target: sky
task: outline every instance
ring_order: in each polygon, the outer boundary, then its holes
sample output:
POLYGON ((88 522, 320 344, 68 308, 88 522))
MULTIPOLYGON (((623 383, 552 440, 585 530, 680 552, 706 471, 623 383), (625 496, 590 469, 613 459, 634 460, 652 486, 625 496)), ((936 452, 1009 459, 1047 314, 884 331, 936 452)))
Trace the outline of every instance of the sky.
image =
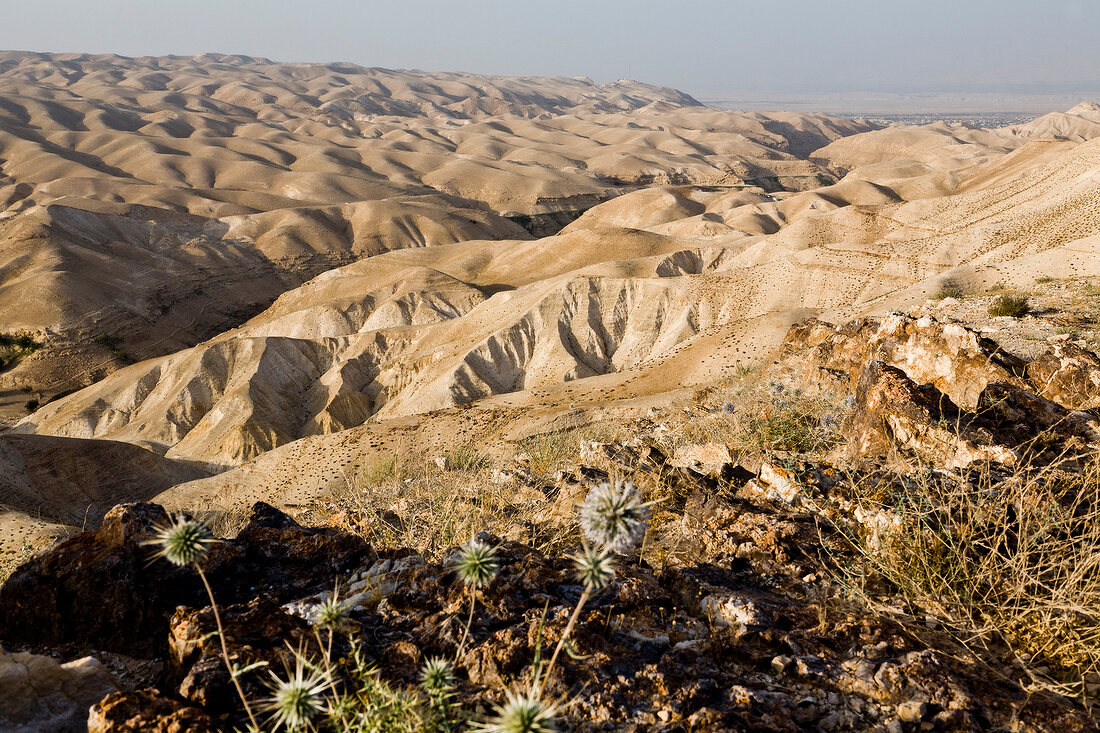
POLYGON ((1100 0, 787 0, 780 2, 729 0, 586 0, 474 0, 443 2, 431 0, 186 0, 38 0, 18 3, 2 0, 13 7, 0 24, 0 48, 37 51, 115 53, 128 56, 218 52, 262 56, 281 61, 348 61, 368 66, 464 71, 489 74, 588 76, 601 83, 623 77, 678 88, 704 100, 756 95, 856 92, 928 92, 1057 93, 1100 88, 1100 0))

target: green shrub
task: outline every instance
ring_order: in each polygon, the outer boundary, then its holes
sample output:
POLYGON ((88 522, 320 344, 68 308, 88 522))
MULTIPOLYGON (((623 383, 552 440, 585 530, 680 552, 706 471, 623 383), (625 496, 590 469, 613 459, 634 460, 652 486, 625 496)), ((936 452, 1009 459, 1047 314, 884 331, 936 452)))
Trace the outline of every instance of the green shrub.
POLYGON ((931 297, 935 300, 942 300, 949 298, 962 299, 964 296, 964 291, 960 285, 952 281, 946 281, 939 291, 931 297))
POLYGON ((1023 296, 1001 295, 992 302, 988 309, 989 316, 1010 316, 1016 318, 1022 317, 1030 312, 1030 307, 1028 298, 1023 296))
POLYGON ((40 405, 40 400, 36 398, 27 401, 24 406, 25 410, 29 413, 32 413, 38 409, 40 405))

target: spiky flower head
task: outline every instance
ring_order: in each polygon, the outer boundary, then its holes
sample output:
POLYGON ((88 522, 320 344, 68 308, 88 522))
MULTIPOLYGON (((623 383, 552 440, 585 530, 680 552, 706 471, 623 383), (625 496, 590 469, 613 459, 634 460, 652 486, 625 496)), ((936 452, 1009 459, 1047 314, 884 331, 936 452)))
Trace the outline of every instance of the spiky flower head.
POLYGON ((346 604, 339 599, 338 589, 318 605, 314 613, 314 626, 319 629, 326 629, 334 632, 343 630, 347 625, 349 618, 349 610, 346 604))
POLYGON ((592 489, 580 507, 580 523, 585 536, 597 546, 612 552, 625 553, 637 545, 643 539, 650 514, 650 505, 642 501, 637 489, 631 482, 617 482, 613 485, 605 480, 592 489))
POLYGON ((555 721, 558 706, 543 701, 535 694, 528 692, 507 691, 505 703, 494 708, 494 714, 492 718, 475 728, 484 733, 556 733, 557 729, 555 721))
POLYGON ((270 714, 270 719, 276 732, 283 727, 290 731, 296 731, 310 726, 312 721, 319 715, 323 713, 326 707, 325 694, 330 688, 329 680, 319 671, 309 669, 309 665, 300 654, 296 654, 296 663, 293 672, 287 670, 287 679, 282 679, 272 671, 269 683, 271 693, 264 703, 262 709, 270 714))
POLYGON ((616 564, 612 552, 606 549, 585 546, 583 550, 572 556, 576 571, 576 577, 583 584, 596 590, 606 587, 614 577, 616 564))
POLYGON ((451 689, 454 685, 455 678, 452 666, 450 662, 440 657, 436 657, 428 660, 422 668, 420 676, 422 687, 430 693, 442 693, 451 689))
POLYGON ((495 549, 476 539, 472 539, 461 548, 454 562, 454 567, 462 581, 473 588, 480 588, 489 584, 495 577, 499 570, 499 561, 495 549))
POLYGON ((194 564, 204 557, 210 546, 217 541, 210 530, 203 522, 180 515, 176 515, 170 524, 156 528, 156 537, 143 543, 157 548, 154 557, 161 557, 178 566, 194 564))

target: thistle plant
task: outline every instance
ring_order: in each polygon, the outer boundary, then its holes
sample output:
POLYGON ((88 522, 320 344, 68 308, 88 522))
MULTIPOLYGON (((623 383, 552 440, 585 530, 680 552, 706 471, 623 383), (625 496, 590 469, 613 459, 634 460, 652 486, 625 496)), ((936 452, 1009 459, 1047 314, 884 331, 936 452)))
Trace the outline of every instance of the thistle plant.
POLYGON ((296 663, 293 672, 288 669, 288 679, 282 679, 272 672, 269 684, 271 691, 270 697, 264 703, 263 710, 268 713, 276 731, 284 727, 289 731, 295 731, 310 727, 313 720, 327 709, 325 694, 331 687, 330 679, 319 671, 312 669, 300 653, 295 653, 296 663))
POLYGON ((452 664, 448 661, 438 656, 427 661, 422 668, 420 676, 422 686, 429 694, 449 691, 454 685, 455 679, 452 664))
POLYGON ((495 549, 474 538, 461 548, 454 564, 455 569, 461 579, 468 587, 479 588, 487 586, 495 577, 499 569, 499 562, 495 549))
POLYGON ((471 627, 476 604, 476 591, 490 584, 499 571, 500 563, 495 549, 476 539, 472 539, 461 548, 453 564, 458 576, 466 586, 470 594, 470 611, 463 635, 456 652, 456 659, 461 657, 471 627))
POLYGON ((194 568, 202 582, 210 601, 224 662, 254 730, 259 730, 259 725, 240 683, 239 677, 241 673, 231 661, 218 606, 215 600, 212 589, 200 563, 216 540, 209 528, 203 522, 178 514, 168 524, 155 528, 155 538, 142 543, 156 548, 152 559, 162 558, 177 566, 190 566, 194 568))
POLYGON ((630 551, 644 538, 650 514, 650 504, 643 502, 636 487, 631 482, 618 482, 614 484, 604 481, 593 488, 580 507, 580 524, 585 535, 595 546, 585 545, 582 551, 573 556, 576 577, 584 585, 584 589, 555 648, 545 673, 536 680, 534 691, 536 698, 541 694, 542 687, 551 675, 561 650, 567 642, 583 608, 593 593, 606 587, 614 577, 615 567, 614 554, 630 551))
POLYGON ((330 677, 332 676, 332 650, 335 634, 346 629, 349 621, 349 610, 347 604, 341 601, 339 597, 339 588, 338 583, 332 594, 320 603, 314 613, 313 627, 315 636, 324 655, 325 668, 330 677), (327 644, 323 643, 320 634, 321 630, 328 630, 327 644))
POLYGON ((177 566, 196 565, 206 555, 210 546, 217 541, 208 527, 202 522, 177 515, 170 524, 155 528, 157 536, 143 544, 157 547, 154 558, 162 558, 177 566))
POLYGON ((603 481, 591 490, 580 508, 580 525, 586 537, 597 546, 618 553, 626 553, 640 543, 645 534, 650 514, 650 505, 642 501, 637 488, 631 482, 611 482, 603 481))
POLYGON ((349 609, 339 598, 338 588, 331 595, 319 604, 316 610, 314 626, 319 629, 327 630, 331 633, 340 631, 346 628, 349 620, 349 609))
POLYGON ((602 589, 610 583, 614 576, 616 564, 613 555, 609 550, 585 546, 582 551, 572 556, 575 568, 575 577, 587 587, 596 590, 602 589))
POLYGON ((422 668, 420 677, 422 688, 428 696, 428 709, 431 719, 430 724, 432 730, 450 730, 454 727, 453 718, 452 699, 454 694, 455 679, 452 664, 443 658, 435 657, 427 661, 422 668))
POLYGON ((495 707, 493 718, 476 726, 475 730, 485 733, 555 733, 557 729, 555 719, 558 711, 556 705, 543 701, 539 692, 525 692, 507 691, 505 703, 495 707))

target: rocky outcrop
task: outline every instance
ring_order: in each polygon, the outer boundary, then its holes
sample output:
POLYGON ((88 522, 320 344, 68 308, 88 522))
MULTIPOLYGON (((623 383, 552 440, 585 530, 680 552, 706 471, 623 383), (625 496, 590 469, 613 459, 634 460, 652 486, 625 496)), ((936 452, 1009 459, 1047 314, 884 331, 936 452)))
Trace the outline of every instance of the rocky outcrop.
POLYGON ((87 733, 214 733, 215 729, 208 715, 196 708, 187 706, 152 689, 143 689, 130 692, 115 692, 108 695, 92 707, 87 722, 87 733))
POLYGON ((965 467, 977 462, 1015 463, 1017 456, 1012 450, 995 442, 995 437, 986 426, 973 415, 962 412, 947 396, 930 384, 918 385, 901 370, 878 361, 871 361, 865 368, 858 381, 855 398, 855 409, 844 424, 843 431, 848 437, 846 452, 850 459, 891 454, 893 450, 903 450, 923 456, 949 468, 965 467))
POLYGON ((115 680, 99 661, 91 656, 62 664, 50 657, 27 653, 6 654, 0 649, 0 730, 28 733, 79 733, 87 729, 89 707, 118 689, 115 680))
POLYGON ((1100 357, 1074 342, 1062 342, 1054 345, 1045 353, 1027 365, 1027 377, 1041 395, 1061 403, 1071 409, 1083 410, 1100 408, 1100 357))
MULTIPOLYGON (((152 558, 152 549, 143 544, 152 537, 157 527, 168 522, 168 515, 159 505, 127 504, 109 511, 100 530, 77 534, 18 568, 0 589, 0 615, 4 620, 1 639, 5 642, 67 644, 84 649, 94 648, 148 658, 163 656, 168 648, 169 620, 178 606, 202 607, 208 604, 203 586, 192 568, 179 568, 152 558)), ((260 594, 277 601, 288 601, 329 587, 350 568, 375 556, 370 546, 357 537, 327 530, 302 528, 282 513, 261 502, 237 538, 218 543, 210 551, 206 566, 218 599, 225 604, 246 602, 260 594)))
POLYGON ((941 322, 928 315, 916 318, 905 314, 892 313, 880 319, 864 318, 839 326, 813 320, 791 327, 782 349, 786 356, 800 359, 810 367, 848 375, 854 387, 868 360, 875 360, 899 369, 917 384, 931 384, 961 407, 972 409, 985 386, 993 381, 1029 386, 1023 378, 1027 365, 1023 360, 1002 350, 996 342, 961 324, 941 322))

